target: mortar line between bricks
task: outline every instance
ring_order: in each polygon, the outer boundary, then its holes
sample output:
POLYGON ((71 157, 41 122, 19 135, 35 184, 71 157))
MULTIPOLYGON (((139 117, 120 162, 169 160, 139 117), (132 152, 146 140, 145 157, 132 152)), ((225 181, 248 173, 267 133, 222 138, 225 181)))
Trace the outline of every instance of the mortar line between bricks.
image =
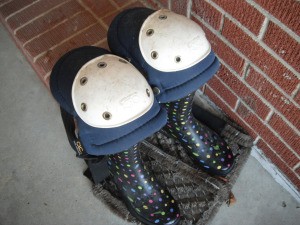
POLYGON ((291 96, 293 98, 298 94, 296 93, 300 92, 300 82, 292 93, 291 96))
POLYGON ((64 43, 76 36, 82 33, 86 30, 95 25, 96 24, 98 23, 96 22, 80 30, 72 35, 71 35, 67 38, 63 40, 59 43, 55 45, 51 46, 52 47, 43 52, 33 58, 33 62, 35 63, 37 59, 38 60, 41 57, 45 55, 50 50, 52 50, 64 43))
POLYGON ((263 39, 268 27, 269 21, 269 20, 266 16, 263 22, 260 30, 258 35, 258 39, 261 40, 263 39))
MULTIPOLYGON (((153 9, 152 5, 150 5, 150 2, 149 4, 147 0, 140 0, 138 1, 144 5, 144 6, 148 8, 153 9)), ((157 1, 154 0, 154 4, 157 4, 157 1)))
POLYGON ((140 3, 144 5, 144 6, 152 9, 152 8, 149 3, 145 0, 139 0, 140 3))
POLYGON ((135 2, 137 1, 133 0, 128 0, 126 4, 125 4, 121 7, 119 8, 122 9, 135 2))
POLYGON ((250 63, 248 60, 245 60, 244 65, 244 71, 242 75, 243 79, 245 80, 249 74, 250 70, 249 71, 250 63))
POLYGON ((159 0, 154 0, 154 2, 160 7, 158 8, 163 8, 162 2, 161 4, 159 0))
POLYGON ((171 6, 172 0, 168 0, 168 9, 171 10, 171 6))
POLYGON ((46 11, 32 19, 23 24, 19 27, 17 27, 14 31, 14 35, 16 35, 16 32, 30 23, 31 23, 35 20, 42 17, 43 16, 54 10, 59 7, 62 6, 62 5, 67 3, 71 1, 65 1, 67 2, 63 2, 46 11))
POLYGON ((120 7, 117 5, 119 4, 117 4, 112 0, 108 0, 109 2, 119 10, 120 10, 120 7))
POLYGON ((105 42, 106 40, 107 42, 107 38, 105 38, 93 44, 92 45, 92 46, 96 46, 105 42))
POLYGON ((220 24, 219 33, 221 34, 223 30, 225 18, 225 16, 226 15, 222 14, 220 24))
POLYGON ((300 162, 298 162, 293 168, 294 171, 300 167, 300 162))
POLYGON ((274 110, 272 108, 266 117, 265 119, 265 123, 266 121, 268 123, 273 115, 274 114, 274 110))
MULTIPOLYGON (((272 127, 271 127, 261 119, 262 118, 257 117, 260 121, 261 122, 274 133, 283 144, 293 153, 298 160, 300 160, 300 158, 299 154, 294 151, 281 137, 281 136, 277 134, 278 133, 274 131, 272 127)), ((225 100, 217 93, 215 92, 213 88, 208 85, 207 85, 214 94, 225 104, 227 104, 225 100)), ((248 124, 252 129, 252 126, 243 119, 240 115, 236 113, 231 109, 230 109, 236 116, 246 124, 248 124)), ((244 103, 245 107, 250 111, 255 114, 255 112, 253 112, 253 110, 244 103)), ((274 151, 272 147, 268 145, 273 152, 275 152, 278 157, 280 157, 284 162, 286 161, 282 159, 280 155, 279 155, 274 151)), ((259 136, 260 136, 257 132, 256 130, 252 130, 259 136)), ((260 137, 263 140, 268 144, 268 143, 264 138, 260 137)), ((241 102, 243 102, 242 99, 241 102)))
POLYGON ((246 0, 247 4, 248 3, 256 9, 270 20, 276 24, 288 34, 297 41, 300 42, 300 36, 295 33, 294 31, 289 28, 279 20, 266 10, 252 0, 246 0))
POLYGON ((0 8, 13 1, 14 0, 10 0, 7 2, 3 2, 5 3, 0 4, 0 8))
POLYGON ((32 5, 36 4, 35 3, 40 1, 41 0, 37 0, 24 7, 16 11, 9 15, 4 19, 5 21, 6 23, 8 19, 20 12, 26 9, 32 5))
MULTIPOLYGON (((108 27, 101 18, 97 17, 97 16, 89 7, 85 5, 86 4, 81 1, 83 0, 77 0, 77 2, 91 14, 107 31, 108 29, 108 27)), ((112 11, 114 12, 108 13, 102 17, 105 17, 109 15, 110 15, 116 11, 119 11, 117 10, 112 11)))
MULTIPOLYGON (((273 86, 284 95, 286 99, 287 99, 293 103, 298 107, 300 108, 299 104, 293 100, 291 96, 290 96, 277 84, 263 71, 257 66, 246 56, 242 53, 241 53, 239 49, 238 49, 234 46, 223 36, 222 35, 203 20, 196 14, 193 12, 192 11, 192 15, 200 21, 214 34, 218 37, 229 47, 236 53, 241 57, 250 62, 251 67, 252 67, 258 72, 263 75, 264 78, 272 84, 272 86, 273 86)), ((237 76, 240 77, 240 75, 237 76)))
POLYGON ((192 6, 193 3, 192 0, 188 0, 187 7, 187 13, 186 11, 187 15, 187 19, 188 17, 190 19, 191 16, 192 6))
POLYGON ((258 135, 254 141, 253 144, 256 145, 257 145, 257 144, 259 140, 260 139, 262 138, 258 135))
POLYGON ((164 8, 162 2, 161 4, 160 0, 156 0, 157 4, 158 2, 159 8, 164 8))
MULTIPOLYGON (((288 120, 286 119, 284 115, 280 112, 272 105, 262 96, 253 88, 247 83, 243 81, 237 73, 226 63, 221 59, 219 57, 219 61, 232 73, 250 90, 256 95, 257 95, 262 102, 267 105, 270 109, 271 110, 275 111, 283 120, 285 122, 299 135, 300 135, 300 131, 288 120)), ((229 86, 220 79, 221 83, 225 86, 231 90, 238 96, 229 86)))
POLYGON ((25 48, 28 43, 33 41, 34 40, 38 38, 44 34, 54 29, 60 25, 71 19, 75 17, 81 13, 85 12, 84 11, 80 11, 76 13, 72 15, 72 16, 61 21, 57 24, 51 27, 51 28, 44 31, 38 34, 22 44, 23 48, 25 48))
MULTIPOLYGON (((290 65, 284 60, 275 52, 261 40, 257 38, 254 34, 241 24, 241 23, 215 3, 210 0, 208 2, 218 10, 224 14, 240 28, 241 28, 243 32, 247 34, 250 38, 256 42, 266 51, 270 54, 277 60, 282 64, 288 69, 292 72, 299 78, 300 78, 300 73, 298 72, 290 65)), ((300 38, 298 38, 298 43, 299 41, 300 43, 300 38)), ((297 41, 297 38, 295 38, 296 39, 297 41)))
MULTIPOLYGON (((236 111, 240 103, 240 99, 239 96, 237 96, 237 100, 235 106, 233 110, 233 112, 237 112, 236 111)), ((218 79, 220 80, 219 77, 218 79)))
POLYGON ((44 81, 48 80, 47 79, 51 74, 52 70, 48 72, 47 72, 45 76, 43 78, 44 81))

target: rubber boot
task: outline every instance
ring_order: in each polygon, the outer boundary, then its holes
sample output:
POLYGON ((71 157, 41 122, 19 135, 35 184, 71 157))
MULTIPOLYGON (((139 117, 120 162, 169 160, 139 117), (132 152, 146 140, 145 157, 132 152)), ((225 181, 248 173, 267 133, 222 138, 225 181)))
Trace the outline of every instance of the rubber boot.
POLYGON ((168 191, 161 186, 143 163, 140 153, 138 149, 138 145, 136 145, 131 148, 118 154, 110 155, 108 161, 108 167, 115 183, 123 199, 123 200, 131 214, 147 225, 159 224, 164 225, 176 225, 179 221, 179 210, 177 204, 168 191))
POLYGON ((168 112, 168 121, 164 129, 179 141, 182 145, 191 159, 201 168, 212 175, 225 176, 232 170, 234 163, 234 157, 231 150, 224 140, 216 133, 195 119, 192 113, 192 104, 194 93, 192 93, 187 96, 176 101, 164 104, 164 105, 168 112))

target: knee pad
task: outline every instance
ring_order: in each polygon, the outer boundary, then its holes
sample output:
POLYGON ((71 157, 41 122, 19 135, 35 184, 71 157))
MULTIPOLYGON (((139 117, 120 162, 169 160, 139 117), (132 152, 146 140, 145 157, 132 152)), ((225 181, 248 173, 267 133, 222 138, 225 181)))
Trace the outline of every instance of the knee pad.
POLYGON ((50 88, 54 97, 65 111, 73 116, 77 123, 78 129, 78 135, 87 153, 93 155, 103 155, 116 153, 124 150, 130 147, 149 136, 165 125, 167 116, 165 111, 161 109, 153 93, 151 88, 142 74, 131 64, 127 61, 103 49, 89 46, 76 49, 69 52, 59 59, 52 71, 50 79, 50 88))
POLYGON ((204 32, 199 25, 185 17, 177 14, 165 9, 155 11, 145 8, 132 8, 124 11, 117 15, 110 25, 108 33, 108 44, 113 53, 126 58, 144 74, 145 74, 149 83, 157 96, 158 101, 162 103, 173 101, 183 97, 196 90, 210 79, 219 68, 219 62, 211 48, 210 44, 207 40, 204 32))

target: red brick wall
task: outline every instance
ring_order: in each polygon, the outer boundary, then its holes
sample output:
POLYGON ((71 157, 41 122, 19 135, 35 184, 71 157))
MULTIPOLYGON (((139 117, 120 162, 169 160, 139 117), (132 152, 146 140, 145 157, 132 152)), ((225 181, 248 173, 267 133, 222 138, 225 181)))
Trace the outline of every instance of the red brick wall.
POLYGON ((3 24, 8 30, 18 46, 45 85, 49 88, 49 79, 52 68, 55 63, 63 54, 72 49, 82 46, 90 45, 108 48, 106 38, 106 34, 110 23, 114 16, 126 8, 139 7, 145 6, 138 0, 43 0, 0 0, 0 19, 3 24))
POLYGON ((300 2, 295 0, 250 0, 162 0, 147 0, 150 6, 156 8, 165 7, 190 18, 199 24, 204 29, 213 49, 220 59, 222 65, 216 76, 205 85, 204 92, 226 113, 252 135, 257 145, 264 153, 289 179, 300 191, 300 106, 300 43, 300 2))

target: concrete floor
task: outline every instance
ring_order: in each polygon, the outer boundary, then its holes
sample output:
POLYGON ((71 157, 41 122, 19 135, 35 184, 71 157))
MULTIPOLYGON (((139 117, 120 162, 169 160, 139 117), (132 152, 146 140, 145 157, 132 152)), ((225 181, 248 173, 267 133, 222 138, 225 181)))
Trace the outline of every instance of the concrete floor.
MULTIPOLYGON (((58 106, 25 59, 10 38, 6 31, 1 24, 0 29, 0 96, 1 100, 0 111, 1 120, 0 137, 0 225, 86 225, 90 224, 109 225, 123 225, 127 224, 113 214, 97 199, 92 195, 91 184, 82 174, 85 167, 83 161, 76 158, 68 144, 59 112, 58 106)), ((254 158, 250 157, 233 189, 237 202, 233 207, 222 206, 219 212, 210 225, 263 225, 267 224, 278 225, 286 224, 291 225, 299 224, 300 218, 300 211, 299 204, 293 199, 289 193, 282 189, 260 165, 254 158)))

